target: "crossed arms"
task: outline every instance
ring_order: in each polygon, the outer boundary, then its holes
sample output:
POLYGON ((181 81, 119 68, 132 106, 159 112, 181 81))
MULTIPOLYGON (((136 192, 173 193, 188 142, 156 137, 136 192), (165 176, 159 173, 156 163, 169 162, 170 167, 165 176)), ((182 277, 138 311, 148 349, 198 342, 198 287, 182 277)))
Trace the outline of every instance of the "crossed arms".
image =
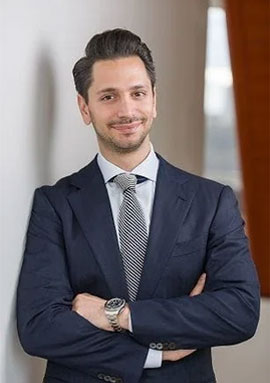
POLYGON ((119 334, 100 328, 80 314, 80 309, 76 308, 76 298, 70 284, 61 222, 43 188, 36 190, 27 235, 27 242, 18 286, 17 307, 18 331, 23 348, 30 354, 41 357, 94 376, 101 371, 107 371, 131 383, 137 383, 141 375, 150 343, 162 339, 174 342, 179 350, 191 350, 221 345, 238 343, 251 337, 256 329, 259 312, 259 293, 256 273, 248 251, 247 241, 243 231, 243 224, 237 209, 235 198, 229 188, 224 188, 221 193, 217 210, 210 229, 207 260, 205 268, 207 279, 205 291, 194 296, 184 296, 167 299, 154 299, 129 303, 132 318, 133 332, 132 336, 128 333, 119 334), (132 370, 128 368, 131 364, 135 367, 132 370))
MULTIPOLYGON (((100 297, 94 296, 88 293, 83 293, 75 296, 74 300, 72 302, 72 309, 91 323, 102 330, 114 332, 107 319, 104 312, 104 305, 106 301, 100 297)), ((180 349, 176 350, 166 350, 162 352, 162 360, 171 361, 176 361, 181 359, 189 355, 195 351, 195 349, 189 350, 183 350, 180 349)), ((128 304, 124 309, 119 316, 119 321, 120 327, 126 330, 129 330, 129 326, 130 310, 128 304)), ((195 286, 192 290, 189 296, 192 297, 201 294, 204 288, 207 274, 203 273, 195 286)))

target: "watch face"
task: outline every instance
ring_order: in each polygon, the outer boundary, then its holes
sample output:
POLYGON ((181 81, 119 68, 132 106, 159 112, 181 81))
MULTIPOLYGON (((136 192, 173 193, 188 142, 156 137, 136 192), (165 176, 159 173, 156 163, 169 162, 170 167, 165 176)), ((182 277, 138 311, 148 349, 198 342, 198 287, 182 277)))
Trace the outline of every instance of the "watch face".
POLYGON ((123 305, 125 301, 123 300, 125 299, 118 298, 114 298, 112 299, 111 299, 106 303, 106 307, 109 309, 117 309, 123 305))

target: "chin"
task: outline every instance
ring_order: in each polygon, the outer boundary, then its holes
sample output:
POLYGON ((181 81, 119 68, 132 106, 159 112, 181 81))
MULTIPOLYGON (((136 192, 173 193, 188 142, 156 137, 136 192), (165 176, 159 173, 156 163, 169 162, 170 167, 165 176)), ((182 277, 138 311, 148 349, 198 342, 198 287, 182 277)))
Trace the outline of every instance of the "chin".
POLYGON ((112 145, 115 151, 117 151, 123 153, 127 153, 135 151, 139 149, 142 145, 144 141, 144 140, 145 139, 134 142, 125 142, 127 143, 119 142, 113 142, 112 145))

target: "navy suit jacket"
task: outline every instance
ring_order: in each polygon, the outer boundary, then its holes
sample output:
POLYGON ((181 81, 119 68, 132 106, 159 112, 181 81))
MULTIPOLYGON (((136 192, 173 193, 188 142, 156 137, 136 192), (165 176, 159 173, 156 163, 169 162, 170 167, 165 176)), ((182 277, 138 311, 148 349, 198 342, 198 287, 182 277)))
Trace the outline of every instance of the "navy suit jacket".
POLYGON ((238 209, 236 199, 230 187, 190 174, 173 166, 158 155, 160 161, 149 236, 149 243, 137 301, 130 304, 133 327, 133 333, 113 333, 100 330, 71 309, 73 297, 79 293, 87 292, 105 299, 120 297, 128 298, 121 258, 109 200, 103 178, 95 159, 80 171, 60 180, 53 186, 46 186, 36 189, 29 224, 23 262, 19 280, 17 296, 17 319, 19 338, 26 353, 48 359, 45 377, 45 383, 67 382, 72 383, 108 382, 145 383, 186 383, 215 382, 211 358, 211 346, 238 344, 254 335, 259 318, 259 288, 255 268, 249 252, 248 241, 243 230, 243 222, 238 209), (149 347, 159 349, 198 349, 193 354, 177 362, 163 362, 162 367, 155 369, 143 369, 149 347), (207 272, 207 283, 203 293, 192 298, 189 294, 202 272, 207 272))

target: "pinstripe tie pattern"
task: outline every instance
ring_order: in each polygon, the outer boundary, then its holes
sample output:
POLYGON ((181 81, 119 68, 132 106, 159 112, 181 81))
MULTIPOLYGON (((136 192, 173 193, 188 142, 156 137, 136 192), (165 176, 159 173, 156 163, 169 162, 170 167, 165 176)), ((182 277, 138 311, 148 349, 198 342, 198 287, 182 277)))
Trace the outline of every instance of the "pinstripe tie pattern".
POLYGON ((140 204, 136 196, 136 190, 135 188, 137 181, 136 175, 124 173, 115 177, 113 181, 123 190, 123 200, 119 210, 118 223, 120 243, 120 247, 129 295, 130 301, 135 301, 139 287, 142 272, 144 263, 144 259, 147 247, 147 239, 148 241, 147 229, 144 215, 140 204))

